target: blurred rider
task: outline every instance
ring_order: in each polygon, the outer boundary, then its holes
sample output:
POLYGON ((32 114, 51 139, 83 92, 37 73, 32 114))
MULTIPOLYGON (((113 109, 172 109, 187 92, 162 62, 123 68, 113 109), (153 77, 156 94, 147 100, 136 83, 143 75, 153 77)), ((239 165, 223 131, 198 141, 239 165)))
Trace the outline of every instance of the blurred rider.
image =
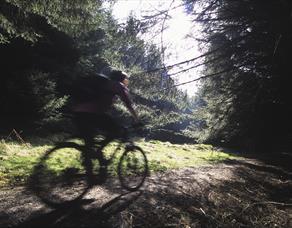
POLYGON ((121 99, 133 118, 135 123, 138 123, 138 117, 132 105, 128 90, 129 78, 125 72, 118 70, 114 70, 107 76, 101 74, 89 79, 84 79, 87 83, 81 83, 76 86, 82 87, 83 91, 80 97, 84 98, 75 100, 72 110, 74 114, 75 123, 79 132, 84 139, 86 143, 91 143, 98 129, 100 130, 105 134, 106 138, 103 147, 112 140, 121 136, 124 132, 124 128, 108 113, 117 97, 121 99))

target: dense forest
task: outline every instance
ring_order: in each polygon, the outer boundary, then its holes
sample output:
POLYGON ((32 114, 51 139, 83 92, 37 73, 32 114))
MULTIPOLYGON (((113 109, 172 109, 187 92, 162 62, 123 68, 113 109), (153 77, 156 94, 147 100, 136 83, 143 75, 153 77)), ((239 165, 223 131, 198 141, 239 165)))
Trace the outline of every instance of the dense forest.
MULTIPOLYGON (((67 117, 68 108, 73 84, 78 78, 105 72, 110 68, 116 68, 129 72, 131 94, 140 117, 146 124, 148 133, 163 140, 175 140, 189 142, 206 142, 250 149, 264 150, 272 147, 267 141, 276 145, 291 142, 291 96, 288 82, 291 73, 290 64, 291 43, 289 42, 292 34, 291 3, 285 0, 281 1, 271 0, 267 1, 193 0, 184 0, 182 6, 188 14, 194 17, 193 23, 200 23, 203 28, 201 36, 197 38, 204 52, 199 58, 204 61, 204 70, 200 79, 201 85, 196 97, 190 97, 175 86, 175 81, 169 77, 162 87, 162 77, 168 70, 162 59, 163 51, 158 46, 139 37, 162 18, 157 15, 141 21, 130 15, 126 23, 121 24, 113 17, 110 7, 102 7, 105 2, 113 5, 114 1, 83 1, 65 2, 57 0, 51 1, 37 1, 3 0, 0 6, 0 41, 1 87, 0 97, 1 113, 1 134, 5 136, 13 129, 24 134, 56 133, 70 129, 70 122, 67 117)), ((128 118, 123 107, 117 104, 115 112, 122 118, 128 118)), ((195 68, 197 63, 190 59, 195 68)))
POLYGON ((292 24, 291 12, 292 6, 291 1, 218 1, 202 1, 203 8, 202 12, 198 12, 197 20, 204 25, 205 36, 201 41, 208 46, 205 59, 205 68, 207 73, 200 93, 201 99, 205 101, 202 108, 204 113, 210 113, 206 119, 207 126, 204 130, 205 137, 214 142, 221 140, 227 143, 259 151, 273 150, 280 145, 291 143, 291 93, 289 87, 289 78, 291 74, 290 63, 292 24))
MULTIPOLYGON (((0 217, 0 227, 228 227, 292 227, 292 152, 292 107, 290 81, 292 73, 291 63, 292 43, 292 0, 128 0, 0 0, 0 217), (79 133, 74 123, 72 108, 76 95, 81 94, 85 86, 81 82, 99 78, 103 75, 111 75, 114 69, 128 73, 129 79, 121 82, 106 81, 123 90, 123 94, 111 108, 110 115, 99 115, 99 125, 106 125, 108 118, 114 117, 118 122, 130 127, 128 131, 121 131, 112 120, 110 134, 123 133, 120 139, 91 135, 90 131, 79 133), (179 9, 191 24, 191 30, 178 42, 190 52, 177 54, 187 59, 168 62, 169 49, 181 50, 174 42, 169 45, 164 41, 171 20, 179 21, 179 9), (129 2, 150 3, 153 10, 142 9, 143 15, 131 13, 123 20, 115 15, 115 6, 129 2), (139 118, 135 118, 127 98, 127 89, 139 118), (193 96, 180 88, 186 84, 195 91, 193 96), (136 129, 130 114, 136 119, 136 129), (191 76, 187 81, 181 79, 191 76)), ((104 97, 104 84, 96 83, 100 97, 104 97)), ((81 125, 96 126, 86 115, 81 125)), ((109 91, 109 104, 118 92, 109 91)), ((182 30, 177 28, 176 32, 180 35, 182 30)))
MULTIPOLYGON (((5 134, 13 129, 29 134, 39 134, 38 129, 42 132, 59 131, 70 128, 64 114, 68 108, 74 82, 80 77, 84 77, 100 73, 106 73, 109 68, 116 68, 126 71, 131 77, 130 89, 141 119, 148 125, 153 134, 161 129, 173 131, 177 129, 183 130, 187 128, 192 118, 187 95, 174 87, 170 87, 175 83, 171 79, 167 82, 168 88, 161 88, 161 75, 163 70, 160 52, 157 47, 138 38, 138 34, 146 30, 149 23, 142 23, 131 16, 125 25, 120 26, 111 14, 110 10, 103 9, 101 2, 95 1, 78 2, 74 5, 64 4, 59 1, 50 2, 38 1, 27 3, 20 1, 4 1, 1 5, 1 50, 2 76, 1 105, 2 109, 1 116, 1 131, 5 134)), ((123 118, 123 109, 116 108, 123 118)))

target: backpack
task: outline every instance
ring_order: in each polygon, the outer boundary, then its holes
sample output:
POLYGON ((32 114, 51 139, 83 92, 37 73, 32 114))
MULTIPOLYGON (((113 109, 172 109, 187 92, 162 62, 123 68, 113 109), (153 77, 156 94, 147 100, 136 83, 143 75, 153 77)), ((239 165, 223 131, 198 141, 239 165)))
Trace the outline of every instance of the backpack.
POLYGON ((107 92, 106 89, 108 84, 110 80, 107 76, 100 74, 96 75, 92 75, 84 77, 81 77, 74 81, 71 93, 71 98, 74 103, 77 102, 83 102, 91 100, 102 94, 107 92))

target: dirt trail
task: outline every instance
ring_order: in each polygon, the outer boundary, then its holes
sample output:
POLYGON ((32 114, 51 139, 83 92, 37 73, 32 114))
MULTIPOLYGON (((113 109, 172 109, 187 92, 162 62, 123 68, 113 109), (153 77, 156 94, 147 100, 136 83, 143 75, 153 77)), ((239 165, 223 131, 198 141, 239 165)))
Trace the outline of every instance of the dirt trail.
POLYGON ((81 203, 60 208, 50 208, 23 187, 0 189, 0 227, 292 227, 292 173, 282 168, 264 163, 254 159, 241 159, 239 160, 231 160, 218 164, 195 168, 188 168, 151 175, 141 191, 128 193, 121 190, 116 180, 109 180, 105 186, 96 186, 87 193, 81 203))

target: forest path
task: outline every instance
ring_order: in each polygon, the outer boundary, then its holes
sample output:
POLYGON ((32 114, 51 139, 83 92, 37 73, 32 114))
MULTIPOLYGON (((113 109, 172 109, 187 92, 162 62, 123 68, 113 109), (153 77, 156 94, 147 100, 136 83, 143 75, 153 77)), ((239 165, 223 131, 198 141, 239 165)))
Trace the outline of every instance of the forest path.
POLYGON ((292 173, 284 168, 266 163, 256 159, 246 158, 230 160, 217 164, 193 168, 187 168, 152 174, 141 191, 128 193, 121 190, 116 180, 109 180, 105 186, 97 186, 91 189, 84 198, 82 205, 78 205, 56 209, 48 207, 35 196, 23 187, 3 188, 0 192, 0 227, 292 227, 292 173))

